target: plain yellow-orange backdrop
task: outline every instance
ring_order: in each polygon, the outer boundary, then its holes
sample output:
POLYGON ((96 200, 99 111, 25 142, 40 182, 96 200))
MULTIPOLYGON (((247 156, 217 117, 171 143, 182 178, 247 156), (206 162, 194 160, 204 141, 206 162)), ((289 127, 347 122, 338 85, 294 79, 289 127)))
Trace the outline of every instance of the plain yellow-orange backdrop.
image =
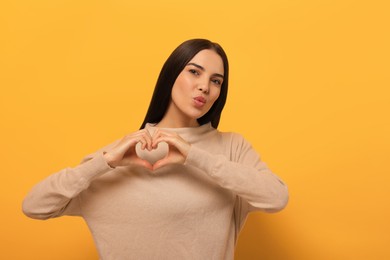
POLYGON ((69 217, 40 221, 29 219, 21 213, 21 202, 28 190, 41 179, 68 166, 76 166, 85 155, 138 128, 144 116, 161 66, 173 49, 184 40, 196 37, 208 38, 223 45, 230 59, 231 69, 230 93, 220 126, 221 131, 239 131, 249 140, 271 168, 288 183, 291 198, 288 207, 280 213, 268 215, 260 212, 251 214, 239 240, 235 259, 316 259, 390 259, 389 152, 390 143, 389 12, 388 1, 363 1, 341 0, 193 1, 168 0, 162 1, 103 0, 97 1, 2 0, 0 4, 0 96, 1 220, 0 243, 2 259, 98 259, 91 235, 82 219, 69 217))

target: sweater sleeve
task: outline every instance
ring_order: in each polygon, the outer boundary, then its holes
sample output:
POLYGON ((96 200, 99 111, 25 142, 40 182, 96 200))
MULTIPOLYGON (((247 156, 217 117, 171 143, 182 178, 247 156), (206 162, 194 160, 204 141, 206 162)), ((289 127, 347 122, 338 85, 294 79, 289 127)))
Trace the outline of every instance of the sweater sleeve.
POLYGON ((265 163, 261 161, 259 156, 249 143, 239 134, 231 133, 231 153, 229 159, 225 155, 213 154, 196 146, 192 145, 188 154, 185 164, 194 166, 201 170, 222 187, 232 191, 239 197, 239 201, 240 207, 244 207, 247 212, 256 210, 260 210, 268 212, 276 212, 281 210, 287 205, 288 199, 288 189, 284 182, 269 169, 265 163))
POLYGON ((94 179, 112 169, 107 163, 104 157, 103 158, 104 151, 101 151, 94 154, 86 156, 79 165, 73 168, 69 167, 51 175, 34 186, 25 198, 22 204, 22 210, 26 216, 36 219, 45 219, 57 217, 64 215, 81 215, 81 211, 78 197, 79 193, 86 189, 94 179))

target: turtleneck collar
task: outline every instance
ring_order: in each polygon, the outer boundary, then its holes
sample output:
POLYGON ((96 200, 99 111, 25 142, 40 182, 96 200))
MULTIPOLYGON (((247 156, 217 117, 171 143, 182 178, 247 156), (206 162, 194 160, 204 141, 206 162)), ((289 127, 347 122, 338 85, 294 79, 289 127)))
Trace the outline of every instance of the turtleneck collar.
POLYGON ((157 127, 156 128, 155 123, 146 123, 145 127, 149 132, 152 135, 157 128, 164 130, 170 131, 174 132, 178 134, 185 140, 190 143, 192 143, 196 142, 201 139, 203 139, 206 134, 211 132, 216 131, 216 129, 212 127, 211 122, 195 127, 183 127, 175 128, 161 127, 157 127))

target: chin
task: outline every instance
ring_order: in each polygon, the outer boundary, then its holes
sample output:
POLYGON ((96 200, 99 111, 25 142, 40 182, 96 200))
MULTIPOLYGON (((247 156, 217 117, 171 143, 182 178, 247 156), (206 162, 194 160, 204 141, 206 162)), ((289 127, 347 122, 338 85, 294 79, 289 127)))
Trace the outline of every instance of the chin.
POLYGON ((197 120, 205 115, 207 113, 200 113, 191 117, 192 118, 196 120, 197 120))
POLYGON ((196 119, 195 120, 205 115, 207 113, 203 113, 202 111, 197 110, 195 111, 189 111, 189 113, 187 113, 187 117, 192 119, 196 119))

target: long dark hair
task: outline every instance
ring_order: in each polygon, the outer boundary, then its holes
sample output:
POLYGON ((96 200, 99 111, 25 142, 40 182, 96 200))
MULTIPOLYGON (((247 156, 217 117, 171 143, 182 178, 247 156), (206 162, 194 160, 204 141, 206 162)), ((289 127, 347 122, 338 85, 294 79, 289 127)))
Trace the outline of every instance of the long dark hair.
POLYGON ((162 68, 158 78, 150 104, 146 115, 140 129, 143 129, 147 123, 157 123, 161 121, 168 107, 170 101, 172 88, 178 76, 190 60, 201 50, 208 49, 214 50, 222 59, 224 68, 224 79, 221 88, 220 95, 208 112, 196 121, 201 125, 210 122, 213 127, 217 129, 220 119, 222 110, 226 102, 228 89, 228 80, 229 68, 227 56, 221 46, 217 43, 212 42, 206 39, 191 39, 180 44, 172 53, 168 58, 162 68))

